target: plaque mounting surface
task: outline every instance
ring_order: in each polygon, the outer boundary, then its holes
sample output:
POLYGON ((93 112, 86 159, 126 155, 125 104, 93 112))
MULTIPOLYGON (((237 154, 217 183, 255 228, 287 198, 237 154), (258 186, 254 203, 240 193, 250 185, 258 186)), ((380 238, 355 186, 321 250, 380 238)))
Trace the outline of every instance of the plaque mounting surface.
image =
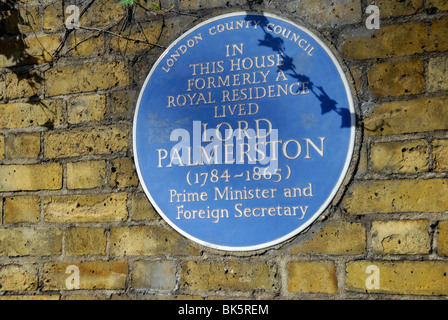
POLYGON ((305 28, 275 15, 257 13, 238 12, 215 17, 194 27, 172 43, 153 66, 141 90, 134 117, 133 142, 135 163, 142 187, 155 209, 170 226, 189 239, 212 248, 231 251, 243 251, 261 249, 280 243, 303 231, 329 206, 346 176, 353 152, 355 136, 355 113, 349 85, 340 64, 331 51, 318 37, 305 28))

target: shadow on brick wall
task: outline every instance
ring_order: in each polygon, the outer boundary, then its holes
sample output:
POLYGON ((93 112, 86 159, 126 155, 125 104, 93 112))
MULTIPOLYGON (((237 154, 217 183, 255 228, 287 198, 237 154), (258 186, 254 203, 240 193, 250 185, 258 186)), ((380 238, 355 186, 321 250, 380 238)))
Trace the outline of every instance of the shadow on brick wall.
MULTIPOLYGON (((16 6, 16 1, 12 0, 0 0, 0 67, 7 69, 16 75, 19 81, 26 80, 29 86, 35 88, 43 79, 37 72, 31 72, 40 61, 36 58, 28 53, 26 44, 24 40, 25 36, 20 32, 20 26, 27 26, 29 22, 25 22, 16 6)), ((39 97, 36 95, 30 98, 30 100, 39 102, 39 97)))

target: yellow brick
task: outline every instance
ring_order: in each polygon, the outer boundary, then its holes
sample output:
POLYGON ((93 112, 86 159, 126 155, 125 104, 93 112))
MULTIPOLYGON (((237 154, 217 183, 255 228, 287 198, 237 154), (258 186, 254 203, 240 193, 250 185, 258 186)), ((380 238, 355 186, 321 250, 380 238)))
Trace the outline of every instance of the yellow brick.
MULTIPOLYGON (((334 1, 326 0, 322 1, 302 0, 303 1, 281 2, 283 8, 290 12, 300 12, 301 19, 305 20, 314 25, 321 27, 334 27, 340 25, 359 22, 361 19, 361 5, 359 0, 344 0, 334 1)), ((219 8, 223 6, 223 2, 220 0, 191 0, 189 1, 181 1, 179 4, 179 10, 195 10, 219 8)), ((244 4, 244 1, 233 0, 227 2, 228 6, 244 4)))
POLYGON ((16 4, 18 1, 11 2, 3 1, 5 3, 2 8, 4 15, 2 23, 2 32, 8 35, 14 35, 26 33, 37 33, 41 30, 41 26, 40 11, 39 7, 31 4, 24 4, 24 2, 30 2, 28 1, 19 1, 22 3, 18 5, 16 4), (8 7, 12 4, 12 8, 8 7))
POLYGON ((425 89, 425 82, 423 61, 419 59, 396 62, 387 62, 374 65, 370 70, 368 74, 369 89, 374 97, 397 96, 423 93, 425 89))
POLYGON ((124 289, 128 273, 128 261, 91 261, 81 262, 75 261, 73 262, 56 262, 44 264, 42 282, 44 291, 53 290, 67 290, 66 282, 71 273, 66 273, 67 267, 72 266, 77 266, 79 269, 79 280, 80 289, 112 289, 124 289))
POLYGON ((353 78, 356 92, 359 93, 361 92, 362 88, 362 79, 363 73, 362 69, 357 67, 354 67, 350 69, 350 72, 353 78))
POLYGON ((156 20, 141 25, 142 31, 137 25, 133 25, 124 31, 118 31, 119 34, 125 37, 142 40, 144 41, 137 41, 131 40, 116 36, 111 38, 110 45, 111 49, 115 51, 122 52, 129 52, 146 51, 153 47, 151 44, 156 44, 160 36, 162 29, 162 20, 156 20))
POLYGON ((111 93, 111 114, 116 117, 126 117, 130 116, 130 112, 132 106, 136 104, 138 94, 134 91, 119 91, 111 93))
POLYGON ((121 227, 111 228, 110 241, 110 255, 115 256, 151 255, 169 254, 186 255, 196 255, 200 253, 200 250, 191 242, 176 232, 160 226, 132 226, 130 227, 121 227))
POLYGON ((15 135, 9 135, 8 140, 8 158, 37 158, 40 153, 40 133, 23 133, 15 135))
POLYGON ((4 159, 5 157, 5 139, 3 135, 0 135, 0 160, 4 159))
POLYGON ((22 40, 22 38, 15 40, 0 40, 0 47, 2 48, 2 52, 0 52, 0 67, 4 67, 6 68, 23 65, 38 64, 50 61, 52 59, 52 55, 59 45, 61 41, 61 37, 57 35, 50 35, 52 36, 32 37, 28 37, 22 40))
POLYGON ((108 154, 126 150, 128 146, 128 129, 124 127, 107 126, 109 127, 80 128, 78 129, 66 130, 50 131, 46 133, 44 138, 45 144, 45 156, 48 158, 55 158, 79 156, 83 155, 108 154))
POLYGON ((375 135, 384 135, 423 132, 429 132, 439 130, 446 130, 448 126, 447 122, 445 121, 448 116, 446 106, 448 102, 447 97, 436 97, 432 98, 422 98, 410 100, 384 103, 373 108, 371 114, 366 115, 364 122, 365 128, 365 134, 370 136, 375 135))
POLYGON ((6 300, 10 301, 19 300, 31 301, 38 300, 60 300, 60 295, 54 294, 45 295, 41 294, 42 295, 12 295, 0 296, 0 300, 6 300))
POLYGON ((317 262, 311 261, 291 261, 288 265, 288 272, 289 276, 288 283, 288 291, 296 293, 319 293, 336 294, 338 288, 334 263, 329 261, 321 261, 317 262))
POLYGON ((67 295, 63 298, 66 300, 108 300, 108 295, 106 294, 95 294, 91 293, 93 294, 73 294, 67 295))
POLYGON ((62 102, 58 100, 45 100, 35 103, 16 103, 0 105, 0 114, 3 114, 0 118, 0 129, 6 129, 21 128, 41 126, 52 127, 58 125, 63 121, 62 116, 62 102))
POLYGON ((44 207, 43 211, 44 219, 49 222, 67 223, 68 222, 99 222, 122 221, 127 218, 127 195, 123 193, 115 193, 113 194, 96 194, 78 195, 56 196, 48 196, 44 197, 44 207))
POLYGON ((245 260, 236 260, 223 262, 221 261, 187 261, 183 263, 180 275, 180 283, 181 289, 194 290, 207 290, 211 291, 228 290, 252 292, 254 288, 268 292, 274 292, 278 290, 280 286, 280 281, 276 264, 270 261, 264 261, 253 259, 249 261, 245 260))
POLYGON ((31 222, 38 222, 40 219, 40 200, 39 196, 13 196, 5 199, 5 222, 8 223, 31 222))
POLYGON ((160 217, 155 210, 149 201, 144 193, 136 193, 138 194, 133 194, 132 199, 132 207, 130 216, 132 220, 160 219, 160 217))
POLYGON ((106 174, 106 162, 103 160, 96 161, 86 161, 67 163, 67 189, 76 189, 93 188, 103 186, 105 182, 106 174))
POLYGON ((30 5, 22 6, 18 6, 19 23, 17 24, 18 30, 22 33, 30 33, 32 34, 37 33, 41 30, 42 26, 41 14, 39 6, 30 5))
POLYGON ((343 201, 343 207, 345 211, 351 214, 385 213, 406 212, 444 212, 448 210, 448 200, 446 196, 448 189, 448 184, 447 180, 441 179, 430 179, 428 180, 398 180, 376 181, 357 181, 352 183, 343 201))
POLYGON ((7 68, 12 67, 18 65, 22 62, 26 64, 29 63, 35 63, 36 59, 32 59, 32 57, 27 56, 24 52, 25 46, 22 40, 0 40, 0 47, 3 49, 0 53, 0 68, 7 68))
POLYGON ((371 157, 373 168, 375 172, 390 174, 391 173, 414 173, 428 171, 429 167, 429 151, 427 142, 423 140, 414 140, 410 141, 391 142, 381 143, 375 143, 371 148, 371 157))
POLYGON ((428 8, 434 8, 438 11, 447 11, 448 9, 448 2, 447 2, 444 0, 429 0, 427 4, 428 8))
POLYGON ((303 19, 318 27, 336 27, 340 25, 350 24, 360 22, 362 14, 361 1, 357 0, 344 0, 334 1, 328 0, 320 1, 307 0, 303 1, 299 1, 281 4, 293 12, 300 12, 301 19, 303 19))
POLYGON ((219 0, 195 0, 191 1, 180 1, 179 6, 179 10, 192 10, 211 9, 216 8, 221 6, 222 4, 223 3, 219 0))
POLYGON ((6 291, 37 290, 38 282, 38 273, 37 266, 29 264, 25 265, 19 265, 12 264, 8 265, 4 265, 0 267, 0 291, 6 291))
POLYGON ((24 74, 11 73, 7 73, 5 79, 5 96, 10 99, 22 98, 36 96, 40 96, 42 87, 41 83, 43 79, 42 78, 39 71, 34 70, 24 74))
POLYGON ((53 54, 59 46, 62 40, 59 35, 47 35, 49 36, 35 37, 29 37, 24 39, 24 42, 26 49, 25 53, 31 57, 27 59, 32 61, 36 63, 42 63, 50 61, 53 58, 53 54))
POLYGON ((119 294, 115 294, 111 295, 111 300, 161 300, 159 301, 167 300, 205 300, 203 296, 197 295, 182 294, 176 295, 159 294, 155 295, 148 295, 142 296, 144 295, 136 294, 121 293, 119 294))
POLYGON ((0 76, 0 102, 4 97, 4 93, 5 95, 4 90, 5 92, 4 88, 4 85, 5 81, 4 81, 2 76, 0 76))
POLYGON ((440 256, 448 257, 448 221, 440 221, 438 225, 436 235, 437 250, 437 254, 440 256))
POLYGON ((433 142, 433 162, 434 170, 438 172, 443 172, 448 171, 448 140, 443 140, 435 139, 433 142))
POLYGON ((0 256, 16 257, 25 256, 39 256, 56 255, 61 253, 62 241, 62 231, 56 228, 38 227, 40 228, 22 227, 13 227, 15 228, 0 229, 0 256))
POLYGON ((105 115, 106 109, 106 103, 105 96, 96 94, 94 95, 90 95, 80 96, 69 99, 67 107, 68 116, 67 121, 72 124, 75 124, 90 121, 99 121, 103 119, 105 115))
POLYGON ((324 226, 304 241, 295 243, 290 247, 284 250, 280 250, 292 254, 332 254, 336 255, 345 254, 349 255, 365 253, 366 247, 366 237, 365 228, 361 224, 335 221, 337 222, 329 222, 324 226))
POLYGON ((448 35, 447 17, 429 22, 409 22, 397 25, 393 25, 383 26, 379 29, 367 30, 364 25, 358 29, 347 31, 341 34, 339 41, 339 47, 345 57, 352 59, 360 59, 383 58, 404 56, 427 52, 438 51, 444 51, 448 49, 448 44, 445 40, 448 35))
POLYGON ((396 221, 373 221, 371 230, 372 238, 372 244, 373 252, 377 254, 429 254, 431 247, 430 240, 430 236, 428 232, 428 221, 424 220, 400 220, 396 221))
POLYGON ((102 228, 100 228, 74 227, 76 228, 71 228, 66 231, 65 244, 65 251, 68 256, 97 255, 106 255, 107 236, 105 230, 102 228))
POLYGON ((103 89, 115 88, 125 86, 129 84, 129 76, 127 68, 124 62, 118 61, 113 62, 106 62, 86 63, 81 65, 58 67, 53 68, 45 72, 46 86, 47 90, 45 95, 51 96, 63 94, 87 92, 103 89))
POLYGON ((0 166, 0 191, 14 191, 37 190, 48 190, 61 189, 62 185, 62 165, 55 163, 49 164, 23 165, 6 165, 0 166))
POLYGON ((133 273, 132 284, 134 288, 150 289, 159 290, 171 290, 175 288, 176 282, 175 265, 174 261, 166 261, 158 260, 156 261, 136 261, 134 264, 134 269, 133 273))
POLYGON ((448 295, 448 278, 447 274, 448 266, 448 262, 444 261, 394 261, 390 262, 382 261, 354 261, 348 263, 346 270, 347 274, 346 279, 346 289, 352 291, 378 293, 417 295, 448 295), (367 266, 377 266, 379 273, 379 289, 373 288, 371 289, 367 288, 366 283, 368 277, 373 276, 373 272, 366 273, 367 266))
POLYGON ((401 16, 410 15, 417 13, 422 11, 424 6, 423 0, 376 0, 370 4, 376 5, 380 10, 380 18, 385 18, 401 16))
POLYGON ((448 90, 448 56, 444 56, 436 58, 430 59, 428 65, 428 70, 427 87, 429 92, 433 92, 441 90, 448 90))
POLYGON ((188 25, 196 20, 196 18, 192 16, 186 15, 166 15, 164 22, 164 26, 162 35, 160 38, 160 44, 168 47, 171 44, 170 39, 176 39, 179 35, 179 26, 184 25, 188 25))
POLYGON ((62 7, 62 2, 55 2, 50 5, 46 6, 43 10, 43 29, 48 32, 53 33, 63 29, 65 27, 64 14, 64 10, 62 7))
POLYGON ((99 56, 104 54, 105 48, 105 41, 101 32, 96 34, 91 31, 83 30, 77 30, 75 29, 69 36, 67 39, 67 50, 65 51, 68 56, 89 56, 94 55, 99 56))
POLYGON ((113 1, 105 0, 97 0, 91 5, 89 9, 80 19, 80 25, 84 26, 103 27, 117 23, 121 19, 126 15, 126 10, 125 6, 121 7, 117 7, 117 3, 113 1))
POLYGON ((110 185, 113 187, 121 188, 133 186, 137 186, 139 182, 134 166, 133 161, 127 157, 123 159, 116 159, 111 162, 111 168, 110 185))

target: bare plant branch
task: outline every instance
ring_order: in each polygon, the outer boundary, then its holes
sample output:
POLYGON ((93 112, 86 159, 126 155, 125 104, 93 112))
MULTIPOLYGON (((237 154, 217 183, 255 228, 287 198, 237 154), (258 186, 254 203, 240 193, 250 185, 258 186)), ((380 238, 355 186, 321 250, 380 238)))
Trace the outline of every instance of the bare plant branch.
POLYGON ((88 27, 80 26, 80 30, 81 29, 96 31, 106 33, 125 39, 137 42, 147 43, 145 44, 156 46, 162 48, 167 48, 164 46, 160 45, 156 43, 150 42, 148 40, 140 39, 122 35, 111 31, 110 30, 93 27, 88 27))
MULTIPOLYGON (((104 28, 89 27, 83 26, 79 26, 80 29, 92 31, 95 32, 83 39, 64 51, 63 50, 70 35, 75 30, 66 28, 62 37, 61 41, 52 54, 40 43, 46 53, 51 57, 50 61, 38 64, 39 65, 34 65, 28 70, 31 71, 37 69, 43 70, 53 66, 58 60, 68 53, 76 49, 78 46, 92 38, 96 37, 103 33, 131 41, 140 43, 144 43, 148 45, 166 49, 166 47, 155 42, 149 41, 140 23, 136 20, 136 24, 144 39, 128 36, 115 32, 110 30, 121 23, 120 32, 124 31, 129 19, 133 19, 133 15, 129 16, 129 10, 128 14, 123 16, 120 20, 104 28)), ((167 9, 152 10, 145 7, 136 1, 135 3, 149 13, 156 16, 161 16, 164 20, 164 15, 174 9, 174 6, 171 6, 167 9)), ((90 0, 84 7, 80 13, 80 18, 82 17, 97 0, 90 0)), ((27 20, 33 17, 24 4, 19 4, 25 11, 25 19, 27 20)), ((62 0, 63 16, 65 20, 65 0, 62 0)), ((4 0, 8 3, 11 2, 11 6, 17 4, 12 0, 4 0)), ((31 31, 38 40, 37 33, 32 29, 31 31)), ((161 31, 157 40, 158 41, 163 31, 161 31)), ((132 8, 126 8, 132 10, 136 8, 136 5, 132 8)))

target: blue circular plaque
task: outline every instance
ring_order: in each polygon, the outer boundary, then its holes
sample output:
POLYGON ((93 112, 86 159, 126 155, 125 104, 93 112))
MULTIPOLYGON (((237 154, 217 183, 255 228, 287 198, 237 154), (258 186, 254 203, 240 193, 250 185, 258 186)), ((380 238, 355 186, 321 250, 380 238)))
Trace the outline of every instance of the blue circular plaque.
POLYGON ((307 29, 284 19, 270 14, 239 12, 216 17, 200 24, 173 42, 153 66, 141 90, 135 114, 133 136, 136 167, 142 187, 154 207, 167 223, 184 236, 203 245, 222 250, 239 251, 265 248, 289 239, 309 226, 330 204, 344 180, 352 157, 355 137, 355 113, 350 88, 344 73, 336 58, 323 42, 307 29))

